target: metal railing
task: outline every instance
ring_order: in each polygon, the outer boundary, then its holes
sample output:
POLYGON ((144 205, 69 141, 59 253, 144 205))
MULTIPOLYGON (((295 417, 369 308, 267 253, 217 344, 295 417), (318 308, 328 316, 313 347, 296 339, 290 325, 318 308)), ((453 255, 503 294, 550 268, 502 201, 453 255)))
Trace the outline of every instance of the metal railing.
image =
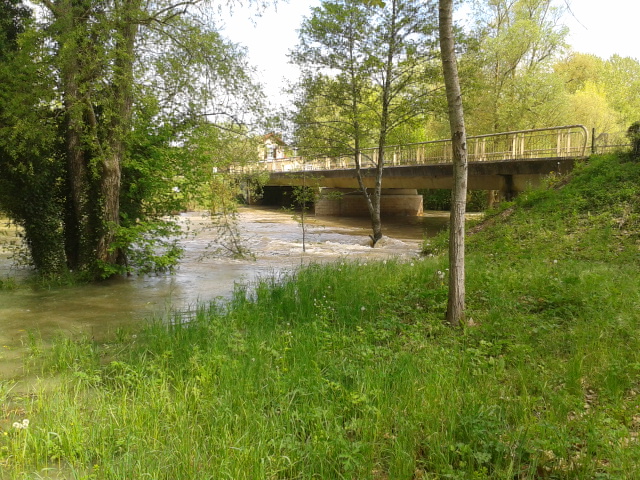
MULTIPOLYGON (((543 158, 583 157, 587 155, 587 144, 589 137, 587 129, 581 125, 566 126, 516 131, 467 137, 468 162, 523 160, 543 158)), ((411 144, 387 146, 384 150, 384 161, 385 167, 452 163, 452 147, 451 140, 438 140, 411 144)), ((354 155, 348 155, 317 157, 306 157, 298 156, 267 160, 254 165, 233 168, 232 173, 243 173, 255 171, 280 172, 291 172, 353 169, 356 167, 354 155)), ((361 149, 360 156, 360 168, 374 168, 378 163, 379 152, 377 148, 361 149)))
POLYGON ((630 149, 631 145, 627 131, 607 132, 600 133, 596 135, 595 128, 592 134, 592 142, 591 153, 596 154, 602 154, 620 150, 630 149))

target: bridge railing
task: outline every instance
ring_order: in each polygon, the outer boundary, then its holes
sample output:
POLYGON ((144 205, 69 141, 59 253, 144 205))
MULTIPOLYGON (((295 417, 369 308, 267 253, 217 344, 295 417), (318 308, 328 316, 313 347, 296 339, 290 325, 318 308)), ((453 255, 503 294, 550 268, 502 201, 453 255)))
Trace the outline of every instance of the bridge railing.
POLYGON ((628 136, 627 131, 607 132, 600 133, 596 136, 594 130, 592 144, 592 153, 602 154, 618 150, 622 150, 630 148, 631 144, 628 136))
MULTIPOLYGON (((467 137, 468 162, 475 162, 548 158, 581 157, 587 155, 588 130, 582 125, 573 125, 558 127, 526 130, 467 137)), ((384 158, 385 166, 402 166, 452 163, 452 147, 451 140, 438 140, 411 144, 386 146, 384 150, 384 158)), ((238 173, 259 170, 271 172, 292 172, 355 169, 354 154, 330 157, 291 157, 269 160, 253 166, 243 167, 234 171, 238 173)), ((360 151, 360 164, 362 168, 373 168, 378 164, 379 152, 377 148, 370 148, 360 151)))

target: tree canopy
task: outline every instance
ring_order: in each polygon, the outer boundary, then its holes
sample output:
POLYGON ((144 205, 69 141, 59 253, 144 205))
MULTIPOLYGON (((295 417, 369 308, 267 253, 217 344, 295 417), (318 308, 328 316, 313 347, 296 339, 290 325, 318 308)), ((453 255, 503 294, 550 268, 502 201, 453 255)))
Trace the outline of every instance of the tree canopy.
POLYGON ((300 32, 300 41, 291 58, 303 69, 303 79, 297 87, 301 93, 297 99, 294 120, 299 147, 318 149, 323 147, 329 151, 353 155, 360 187, 367 203, 372 221, 374 245, 382 236, 380 217, 380 200, 385 149, 394 135, 411 123, 416 128, 432 108, 433 89, 428 87, 438 74, 436 64, 434 3, 415 0, 391 0, 383 4, 350 0, 322 2, 303 23, 300 32), (368 187, 364 181, 362 171, 362 154, 365 147, 376 147, 376 154, 367 159, 375 165, 374 188, 368 187))
MULTIPOLYGON (((15 1, 4 0, 0 8, 12 12, 14 22, 3 22, 0 42, 13 42, 16 48, 12 58, 2 59, 0 97, 2 139, 0 145, 0 169, 2 181, 0 208, 22 227, 35 267, 43 273, 57 274, 66 270, 82 271, 91 278, 104 277, 129 270, 132 249, 166 227, 161 215, 177 210, 187 198, 186 188, 207 180, 201 174, 196 181, 192 172, 212 169, 212 151, 200 151, 200 157, 195 159, 192 133, 203 124, 219 124, 224 131, 235 130, 246 113, 259 110, 262 95, 252 81, 242 48, 223 39, 210 12, 221 6, 211 2, 162 0, 150 3, 139 0, 36 0, 37 20, 28 24, 22 21, 31 9, 15 1)), ((172 263, 164 260, 154 265, 162 267, 172 263)), ((173 247, 167 246, 160 252, 174 252, 173 247)))

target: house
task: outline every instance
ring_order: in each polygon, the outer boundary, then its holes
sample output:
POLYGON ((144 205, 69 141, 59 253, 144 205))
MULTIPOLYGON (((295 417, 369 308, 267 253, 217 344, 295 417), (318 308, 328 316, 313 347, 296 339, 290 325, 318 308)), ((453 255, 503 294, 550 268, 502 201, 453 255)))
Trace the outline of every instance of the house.
POLYGON ((285 158, 286 155, 285 152, 286 143, 282 140, 281 136, 275 133, 271 132, 263 136, 263 144, 261 158, 265 161, 272 161, 278 159, 285 158))

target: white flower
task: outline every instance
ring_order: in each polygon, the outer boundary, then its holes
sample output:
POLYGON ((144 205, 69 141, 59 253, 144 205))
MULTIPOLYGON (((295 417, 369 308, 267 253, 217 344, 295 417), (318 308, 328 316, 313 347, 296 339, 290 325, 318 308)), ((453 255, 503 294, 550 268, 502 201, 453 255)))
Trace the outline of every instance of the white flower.
POLYGON ((363 311, 363 313, 366 309, 366 307, 365 306, 361 306, 361 311, 363 311))
POLYGON ((19 430, 28 428, 29 424, 29 420, 27 419, 23 419, 22 422, 14 422, 12 426, 16 429, 19 430))

